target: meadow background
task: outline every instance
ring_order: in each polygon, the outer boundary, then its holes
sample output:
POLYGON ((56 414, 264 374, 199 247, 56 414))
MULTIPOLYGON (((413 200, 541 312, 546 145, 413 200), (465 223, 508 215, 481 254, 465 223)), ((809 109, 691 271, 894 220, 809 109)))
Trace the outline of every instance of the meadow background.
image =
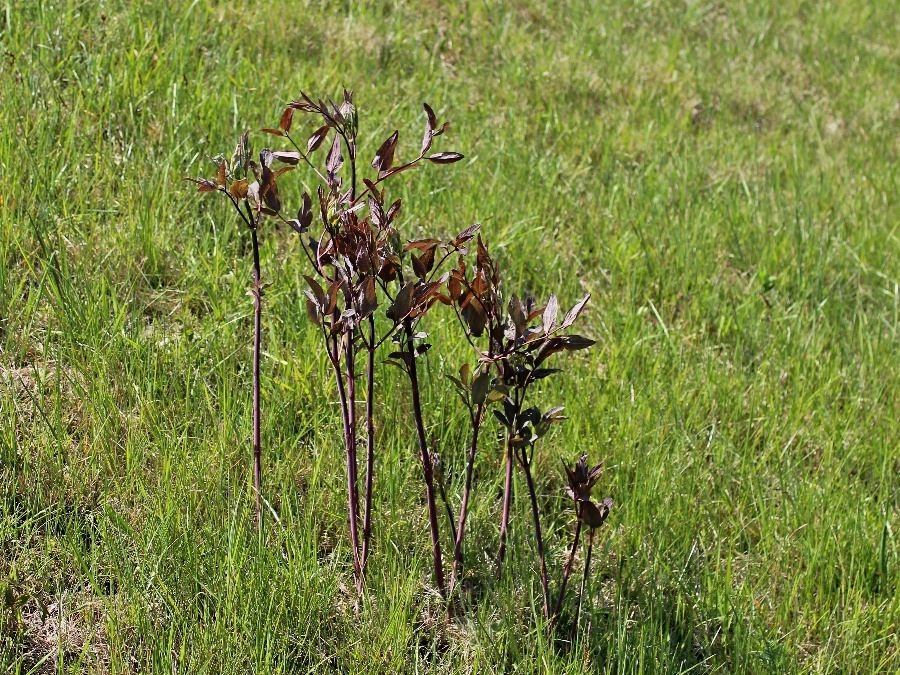
MULTIPOLYGON (((806 672, 896 672, 899 668, 900 258, 897 160, 900 147, 900 13, 891 1, 623 2, 195 2, 8 0, 0 3, 0 663, 6 672, 806 672), (541 402, 565 404, 570 419, 540 447, 539 490, 547 501, 549 553, 557 575, 572 517, 563 504, 561 461, 585 452, 606 465, 599 491, 617 502, 596 548, 589 630, 577 645, 552 644, 534 627, 540 601, 523 489, 515 495, 509 575, 491 582, 489 554, 496 546, 501 456, 487 444, 479 460, 468 554, 487 589, 471 617, 447 627, 431 585, 427 524, 406 396, 396 373, 380 378, 377 516, 369 599, 355 616, 344 515, 341 431, 331 379, 302 306, 301 251, 284 226, 262 232, 264 275, 268 281, 263 360, 264 480, 275 513, 260 548, 251 525, 249 490, 250 270, 246 237, 222 201, 201 199, 181 177, 211 172, 210 156, 232 150, 240 129, 275 125, 283 104, 303 90, 337 97, 343 84, 357 93, 364 160, 397 127, 402 157, 417 151, 426 100, 453 124, 440 148, 464 152, 465 162, 417 171, 398 183, 407 233, 453 233, 479 220, 515 289, 543 296, 558 289, 564 306, 591 291, 584 329, 599 345, 570 359, 570 375, 543 388, 541 402)), ((463 464, 465 417, 443 380, 468 354, 457 332, 427 357, 427 422, 456 487, 463 464)), ((450 316, 436 311, 429 328, 451 334, 450 316)), ((285 181, 294 204, 304 176, 298 170, 285 181)))

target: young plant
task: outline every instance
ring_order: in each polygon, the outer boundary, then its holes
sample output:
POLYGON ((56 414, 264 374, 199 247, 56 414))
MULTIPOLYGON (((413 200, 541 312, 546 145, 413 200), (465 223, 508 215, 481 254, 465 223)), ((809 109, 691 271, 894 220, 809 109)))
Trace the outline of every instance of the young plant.
POLYGON ((375 429, 376 353, 389 339, 396 345, 386 362, 400 368, 406 377, 426 498, 435 584, 443 599, 449 600, 463 571, 466 526, 474 487, 474 466, 489 406, 503 429, 504 487, 497 558, 498 574, 502 570, 508 538, 515 465, 520 465, 528 491, 542 591, 544 617, 551 627, 559 615, 584 524, 591 528, 578 614, 588 577, 594 530, 607 518, 611 500, 595 505, 589 495, 600 468, 587 469, 584 457, 569 474, 570 493, 576 505, 576 529, 556 601, 552 608, 539 500, 534 475, 536 442, 563 418, 561 406, 542 411, 530 402, 534 384, 560 370, 548 366, 548 359, 556 353, 588 348, 594 341, 566 333, 582 312, 590 296, 583 297, 560 321, 558 301, 553 294, 542 308, 532 299, 504 298, 499 268, 474 224, 447 241, 431 237, 407 241, 397 225, 402 202, 385 198, 387 181, 424 163, 447 164, 463 159, 458 152, 430 152, 435 139, 448 128, 425 103, 425 131, 417 155, 405 162, 398 161, 398 131, 394 131, 379 147, 371 163, 373 174, 362 178, 358 158, 358 116, 351 92, 345 90, 339 104, 302 94, 284 109, 277 127, 262 130, 288 142, 291 148, 260 151, 258 163, 252 160, 247 134, 242 135, 232 161, 216 160, 216 177, 192 179, 199 191, 224 194, 250 232, 253 258, 254 338, 253 361, 253 475, 257 524, 261 529, 260 365, 262 298, 258 230, 264 216, 276 217, 296 231, 307 263, 305 302, 307 314, 321 335, 321 345, 332 369, 341 412, 347 488, 347 513, 355 585, 362 595, 371 545, 377 450, 375 429), (465 478, 458 517, 454 516, 440 460, 427 441, 419 362, 431 348, 421 322, 438 303, 451 306, 476 356, 475 364, 464 364, 453 381, 468 412, 471 432, 465 457, 465 478), (300 164, 310 169, 316 188, 303 192, 295 217, 286 216, 275 180, 300 164), (449 588, 445 578, 437 499, 443 503, 452 537, 453 562, 449 588), (357 383, 364 371, 365 422, 358 420, 357 383), (360 435, 366 435, 364 493, 360 498, 360 435), (298 111, 313 121, 301 140, 293 120, 298 111), (466 261, 469 245, 476 238, 476 256, 470 271, 466 261), (448 273, 440 272, 453 256, 459 261, 448 273))
POLYGON ((465 258, 460 258, 457 267, 452 270, 447 281, 447 294, 466 338, 479 358, 474 369, 467 363, 460 368, 458 377, 450 376, 468 413, 471 433, 465 468, 465 479, 454 539, 454 557, 451 579, 451 589, 464 570, 464 539, 473 484, 474 465, 479 445, 480 433, 489 403, 499 399, 496 391, 490 391, 493 380, 493 355, 501 340, 503 319, 499 269, 489 255, 485 243, 478 235, 476 261, 471 280, 467 275, 465 258))
POLYGON ((227 198, 250 233, 252 253, 252 279, 249 294, 253 299, 254 310, 252 372, 252 444, 255 517, 258 529, 262 531, 261 485, 262 481, 261 450, 260 367, 263 284, 261 278, 258 232, 263 216, 278 216, 281 208, 276 179, 291 167, 272 170, 273 153, 267 149, 260 151, 258 164, 251 159, 252 155, 248 133, 244 132, 240 138, 230 162, 220 156, 215 161, 217 168, 214 178, 191 178, 185 179, 196 184, 200 193, 218 193, 227 198))
POLYGON ((473 439, 467 460, 467 477, 457 534, 457 552, 454 569, 462 567, 462 543, 472 468, 485 406, 490 401, 502 402, 502 409, 495 409, 494 414, 504 429, 505 447, 505 475, 497 563, 499 573, 505 556, 512 492, 514 463, 518 462, 523 471, 529 495, 536 546, 540 568, 544 617, 550 617, 550 595, 539 503, 532 470, 536 441, 548 431, 551 425, 563 419, 561 406, 542 412, 537 407, 526 405, 529 388, 535 383, 555 373, 558 369, 545 367, 545 361, 556 352, 584 349, 592 345, 593 341, 578 335, 563 334, 575 322, 589 299, 588 294, 574 306, 560 322, 558 300, 552 294, 545 307, 537 307, 532 299, 523 302, 513 295, 504 310, 499 269, 479 236, 475 266, 470 278, 463 260, 449 275, 448 292, 470 342, 479 352, 481 371, 469 387, 461 378, 455 382, 469 410, 473 439), (487 350, 479 350, 474 341, 486 334, 487 350))
MULTIPOLYGON (((466 245, 475 235, 479 226, 474 224, 446 243, 435 239, 421 239, 408 243, 394 261, 397 281, 400 287, 386 313, 388 319, 403 327, 397 338, 401 348, 390 355, 391 362, 405 372, 409 380, 412 408, 425 484, 435 580, 442 597, 446 600, 448 595, 443 569, 435 487, 435 468, 432 454, 428 451, 419 382, 417 360, 427 352, 432 345, 423 341, 428 334, 417 330, 419 322, 436 303, 450 304, 451 300, 443 291, 448 275, 436 279, 437 274, 445 261, 453 254, 464 254, 466 245), (408 259, 411 270, 404 271, 404 264, 408 259)), ((452 525, 453 518, 448 501, 444 499, 452 525)))
POLYGON ((605 522, 613 505, 613 500, 608 497, 598 504, 592 501, 591 493, 602 472, 602 465, 589 466, 586 455, 582 455, 572 468, 564 466, 567 476, 567 494, 575 505, 576 521, 570 553, 563 570, 563 574, 551 620, 551 625, 557 621, 563 604, 568 581, 571 574, 583 524, 589 528, 589 536, 581 586, 573 630, 577 633, 583 599, 585 595, 587 582, 590 574, 590 566, 595 530, 605 522))
POLYGON ((306 163, 319 179, 314 210, 312 197, 305 192, 296 218, 285 221, 300 235, 301 245, 313 271, 305 277, 309 286, 306 302, 308 316, 319 327, 336 382, 342 414, 347 476, 348 517, 356 585, 361 592, 371 544, 375 458, 375 355, 379 345, 394 336, 403 349, 391 356, 408 374, 419 448, 428 498, 436 581, 441 594, 445 592, 434 500, 433 465, 426 445, 416 358, 426 350, 414 327, 434 302, 441 284, 433 280, 434 255, 438 249, 459 250, 457 239, 445 245, 429 238, 403 247, 395 222, 401 207, 400 199, 388 204, 382 184, 387 180, 424 162, 447 164, 463 159, 460 153, 447 152, 429 153, 435 138, 443 134, 448 124, 439 125, 432 109, 425 103, 426 125, 420 150, 412 161, 396 162, 399 132, 395 131, 380 145, 371 164, 375 176, 363 179, 364 189, 358 189, 358 116, 350 92, 345 90, 342 103, 314 99, 303 93, 284 110, 277 128, 263 130, 287 139, 295 149, 273 153, 277 160, 291 164, 306 163), (357 357, 363 350, 366 355, 366 467, 362 540, 359 535, 358 424, 356 413, 357 357), (302 148, 291 134, 295 110, 314 117, 315 127, 302 148), (375 311, 385 302, 389 327, 381 337, 376 335, 375 311), (317 167, 310 157, 331 139, 323 167, 317 167), (418 256, 406 254, 415 247, 423 252, 418 256))

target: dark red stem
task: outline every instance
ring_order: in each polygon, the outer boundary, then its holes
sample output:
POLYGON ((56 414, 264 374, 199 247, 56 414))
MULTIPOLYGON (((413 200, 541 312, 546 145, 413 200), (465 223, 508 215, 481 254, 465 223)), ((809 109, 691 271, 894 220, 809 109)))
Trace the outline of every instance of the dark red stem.
POLYGON ((581 609, 586 590, 587 581, 589 577, 593 542, 594 536, 594 529, 592 528, 589 533, 588 545, 583 573, 576 614, 576 619, 574 625, 575 636, 579 631, 581 609))
POLYGON ((548 578, 539 509, 535 487, 531 472, 531 462, 527 455, 527 448, 522 448, 521 461, 525 475, 531 506, 535 534, 536 546, 540 564, 541 580, 543 600, 543 611, 545 620, 549 618, 549 589, 548 578))
MULTIPOLYGON (((350 330, 347 334, 346 361, 347 395, 347 403, 349 438, 348 450, 349 456, 349 465, 352 475, 350 484, 353 503, 353 510, 358 520, 359 514, 359 492, 358 469, 357 442, 356 395, 354 331, 350 330)), ((361 548, 358 534, 354 540, 355 554, 360 562, 360 579, 362 570, 361 561, 361 548)))
POLYGON ((366 406, 367 451, 365 489, 365 508, 363 530, 362 569, 364 575, 370 548, 372 511, 373 495, 374 467, 375 432, 374 425, 374 383, 375 361, 375 327, 374 316, 369 315, 369 336, 367 348, 368 354, 366 376, 367 381, 366 406))
POLYGON ((261 334, 262 293, 259 248, 256 226, 251 228, 251 237, 253 260, 253 282, 252 294, 254 301, 254 326, 252 378, 252 441, 253 463, 253 481, 255 497, 255 516, 258 529, 261 533, 263 526, 261 500, 261 457, 260 402, 260 368, 261 334))
POLYGON ((510 516, 510 509, 512 492, 513 472, 513 451, 508 433, 506 453, 505 480, 501 518, 498 553, 497 554, 497 574, 498 578, 502 573, 502 569, 505 556, 508 528, 510 516))
POLYGON ((348 514, 351 543, 353 554, 354 577, 359 591, 361 587, 361 569, 359 557, 359 542, 357 501, 354 497, 355 475, 355 458, 351 449, 352 445, 351 437, 353 433, 350 423, 350 407, 341 371, 337 338, 331 337, 329 349, 334 370, 341 408, 344 434, 347 481, 348 514))
POLYGON ((425 484, 430 530, 432 542, 433 562, 435 580, 442 598, 446 600, 447 596, 443 568, 434 484, 433 467, 430 455, 428 451, 421 406, 412 325, 412 321, 407 318, 404 323, 409 358, 408 367, 408 373, 410 381, 412 403, 425 484))
POLYGON ((486 405, 482 402, 477 407, 472 420, 472 437, 467 459, 465 483, 456 530, 454 550, 454 560, 451 577, 451 588, 455 585, 457 577, 461 574, 464 561, 463 548, 463 542, 473 478, 475 457, 477 452, 480 427, 486 405))
POLYGON ((581 512, 580 503, 576 507, 576 525, 572 544, 569 555, 563 570, 563 574, 551 620, 553 623, 557 620, 563 604, 566 589, 573 567, 581 532, 581 512))

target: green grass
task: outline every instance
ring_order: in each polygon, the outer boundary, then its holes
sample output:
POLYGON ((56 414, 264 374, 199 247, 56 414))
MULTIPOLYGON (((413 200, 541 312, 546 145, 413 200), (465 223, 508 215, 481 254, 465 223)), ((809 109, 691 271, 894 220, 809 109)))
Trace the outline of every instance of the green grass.
MULTIPOLYGON (((896 672, 900 667, 900 485, 900 258, 898 192, 900 66, 898 9, 891 2, 517 2, 505 9, 487 3, 217 2, 0 1, 0 486, 0 666, 11 672, 729 672, 896 672), (355 615, 344 513, 341 432, 329 373, 300 301, 303 268, 296 242, 284 228, 263 232, 263 271, 271 283, 265 315, 263 412, 265 491, 278 515, 259 546, 251 524, 249 492, 250 301, 247 241, 224 204, 198 198, 180 177, 210 171, 209 156, 232 148, 239 129, 271 126, 299 88, 335 96, 343 83, 357 92, 367 158, 395 127, 408 154, 417 148, 425 99, 454 124, 441 148, 463 151, 466 162, 412 173, 401 189, 407 231, 451 233, 480 220, 514 287, 540 295, 559 288, 564 305, 591 291, 585 331, 600 343, 539 394, 541 402, 566 404, 569 420, 546 440, 537 459, 555 584, 571 520, 562 507, 560 461, 585 451, 607 465, 600 490, 617 501, 596 551, 589 629, 577 645, 549 644, 535 625, 540 594, 522 484, 515 495, 509 575, 494 583, 489 558, 496 545, 500 456, 488 444, 480 457, 469 549, 485 595, 468 620, 446 627, 431 584, 427 524, 405 389, 394 371, 380 378, 377 520, 368 599, 355 615)), ((427 356, 427 421, 458 486, 463 460, 464 416, 441 376, 456 370, 467 352, 448 315, 437 313, 429 329, 455 336, 427 356)))

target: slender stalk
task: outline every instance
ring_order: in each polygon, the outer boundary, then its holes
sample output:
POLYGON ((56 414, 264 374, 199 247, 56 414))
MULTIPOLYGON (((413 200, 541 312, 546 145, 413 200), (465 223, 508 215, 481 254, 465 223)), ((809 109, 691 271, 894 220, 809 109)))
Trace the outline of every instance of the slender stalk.
POLYGON ((356 151, 355 138, 352 144, 346 133, 339 131, 344 141, 347 148, 350 161, 351 179, 351 191, 350 195, 351 201, 355 201, 357 181, 356 158, 356 151))
POLYGON ((367 448, 365 487, 365 507, 363 529, 362 562, 362 571, 364 575, 370 549, 373 496, 375 436, 374 421, 374 384, 375 362, 375 325, 374 316, 370 315, 368 320, 369 326, 369 338, 367 343, 366 394, 366 414, 367 448))
POLYGON ((413 337, 412 322, 408 318, 404 320, 407 346, 409 355, 408 372, 411 388, 412 403, 425 484, 431 537, 435 580, 442 598, 446 600, 447 596, 443 568, 434 484, 433 469, 431 458, 428 452, 422 412, 413 337))
MULTIPOLYGON (((362 546, 357 542, 360 563, 360 583, 364 575, 370 550, 371 532, 372 502, 374 471, 374 391, 375 327, 374 316, 370 315, 368 319, 369 333, 368 340, 364 340, 367 351, 366 378, 366 422, 367 440, 365 490, 365 501, 363 521, 363 537, 362 546)), ((351 331, 348 352, 348 388, 351 392, 350 399, 353 436, 352 442, 353 496, 358 511, 359 498, 357 476, 358 472, 355 407, 355 356, 353 342, 353 335, 351 331)), ((345 132, 339 130, 347 149, 350 161, 351 179, 351 199, 355 198, 357 186, 356 149, 355 136, 352 141, 345 132)))
MULTIPOLYGON (((392 169, 392 172, 385 176, 379 176, 373 181, 373 185, 377 186, 388 178, 408 169, 411 168, 424 158, 424 152, 418 156, 418 157, 411 161, 392 169)), ((366 189, 362 190, 356 197, 351 200, 349 206, 353 206, 358 203, 360 199, 367 195, 371 190, 367 185, 366 189)))
POLYGON ((464 562, 463 547, 463 542, 473 478, 474 462, 477 451, 480 428, 486 404, 482 402, 477 407, 472 419, 472 438, 467 459, 465 483, 456 530, 454 550, 454 559, 451 576, 451 589, 455 586, 457 577, 461 574, 464 562))
POLYGON ((341 408, 344 433, 347 481, 348 515, 353 557, 354 575, 358 590, 361 590, 361 568, 359 556, 359 542, 357 502, 354 498, 353 486, 355 478, 352 455, 349 449, 351 444, 350 438, 351 436, 350 417, 347 395, 340 367, 338 343, 336 338, 330 338, 329 353, 335 375, 341 408))
POLYGON ((512 441, 508 432, 507 439, 505 475, 505 481, 499 540, 499 544, 497 556, 497 577, 501 577, 506 548, 508 528, 510 516, 510 510, 513 481, 513 450, 510 441, 512 441))
POLYGON ((549 588, 546 561, 540 519, 540 515, 536 492, 531 472, 531 463, 527 456, 527 448, 522 448, 521 461, 525 475, 528 490, 531 504, 532 515, 535 533, 536 546, 541 568, 541 580, 543 600, 543 611, 545 620, 549 618, 549 588))
POLYGON ((579 629, 581 609, 586 589, 587 581, 589 577, 593 542, 594 538, 594 529, 592 527, 589 533, 588 545, 580 590, 576 614, 576 619, 574 625, 575 635, 577 636, 579 629))
POLYGON ((579 503, 576 507, 576 525, 572 544, 569 555, 563 570, 563 574, 557 598, 551 619, 551 624, 557 620, 562 607, 568 581, 572 571, 581 533, 581 508, 579 503))
POLYGON ((314 171, 321 182, 327 185, 327 180, 318 169, 311 161, 304 151, 300 148, 291 136, 285 131, 284 135, 295 148, 300 156, 310 168, 314 171))
MULTIPOLYGON (((349 466, 352 476, 350 483, 354 511, 358 520, 359 514, 359 496, 358 473, 357 439, 356 400, 355 357, 354 330, 350 330, 347 335, 347 346, 345 352, 346 363, 348 434, 348 443, 347 447, 349 466)), ((354 543, 356 556, 360 566, 360 575, 362 570, 361 561, 361 548, 358 535, 354 543)))
POLYGON ((253 259, 253 275, 251 292, 254 302, 254 326, 253 349, 252 382, 252 441, 253 463, 253 480, 255 499, 255 517, 258 530, 261 534, 263 525, 261 501, 261 441, 260 418, 260 368, 261 334, 262 292, 259 250, 256 221, 250 229, 253 259))

